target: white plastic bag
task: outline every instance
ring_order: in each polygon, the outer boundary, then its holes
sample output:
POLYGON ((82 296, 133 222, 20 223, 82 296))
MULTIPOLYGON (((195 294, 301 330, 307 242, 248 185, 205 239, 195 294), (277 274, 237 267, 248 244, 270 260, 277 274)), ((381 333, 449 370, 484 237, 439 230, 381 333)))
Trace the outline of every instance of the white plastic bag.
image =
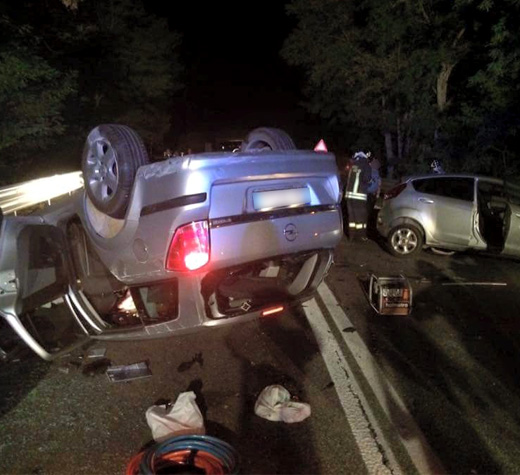
POLYGON ((311 415, 311 408, 309 404, 291 400, 291 396, 288 390, 280 385, 271 385, 263 389, 256 401, 254 410, 256 415, 271 421, 282 421, 288 423, 298 422, 302 421, 311 415))
POLYGON ((153 406, 149 407, 146 412, 146 416, 147 422, 152 431, 153 438, 156 442, 160 442, 170 437, 179 435, 190 434, 204 434, 205 430, 203 418, 201 413, 195 401, 196 397, 194 392, 190 391, 188 392, 180 393, 175 403, 171 408, 167 409, 165 405, 153 406))

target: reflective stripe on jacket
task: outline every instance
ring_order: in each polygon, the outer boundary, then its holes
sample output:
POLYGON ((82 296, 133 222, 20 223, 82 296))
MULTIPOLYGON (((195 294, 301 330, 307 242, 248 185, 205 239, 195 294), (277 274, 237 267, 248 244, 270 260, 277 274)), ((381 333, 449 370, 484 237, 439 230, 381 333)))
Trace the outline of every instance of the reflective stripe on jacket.
POLYGON ((370 180, 370 169, 367 163, 367 171, 362 166, 354 165, 349 169, 345 191, 345 198, 350 199, 365 201, 367 200, 367 187, 370 180))

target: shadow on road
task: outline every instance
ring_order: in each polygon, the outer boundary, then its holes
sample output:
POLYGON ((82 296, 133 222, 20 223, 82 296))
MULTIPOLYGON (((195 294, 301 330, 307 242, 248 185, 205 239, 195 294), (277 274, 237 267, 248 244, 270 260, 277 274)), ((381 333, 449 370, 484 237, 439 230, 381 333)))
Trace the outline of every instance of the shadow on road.
MULTIPOLYGON (((24 397, 32 391, 45 376, 52 364, 44 361, 33 352, 4 320, 0 317, 0 348, 5 359, 0 360, 0 417, 12 410, 24 397)), ((31 334, 37 325, 40 332, 34 335, 38 341, 43 342, 47 350, 56 346, 64 347, 68 344, 65 339, 76 339, 76 334, 71 331, 72 319, 63 321, 62 313, 56 312, 52 315, 56 318, 46 317, 32 320, 33 327, 27 326, 31 334)), ((43 311, 51 312, 50 308, 43 311)))
POLYGON ((0 362, 0 418, 16 407, 21 400, 22 400, 34 389, 49 370, 50 364, 44 361, 27 349, 11 362, 0 362))
MULTIPOLYGON (((288 424, 281 422, 274 422, 263 419, 254 414, 254 406, 259 393, 268 385, 279 384, 285 387, 292 396, 307 402, 307 395, 301 384, 303 378, 296 379, 293 375, 281 370, 276 363, 270 364, 265 362, 257 364, 251 361, 243 350, 243 342, 230 336, 227 342, 229 348, 241 369, 242 388, 240 392, 244 396, 240 428, 237 445, 242 455, 241 472, 246 473, 321 473, 319 461, 315 455, 309 419, 296 424, 288 424)), ((290 359, 296 372, 303 371, 306 364, 318 350, 315 342, 309 338, 308 334, 303 328, 288 328, 280 324, 280 319, 264 320, 259 323, 259 331, 268 335, 271 342, 269 350, 276 355, 278 351, 290 359)))
MULTIPOLYGON (((517 289, 512 281, 507 287, 442 285, 447 282, 490 281, 504 279, 504 272, 495 261, 485 258, 464 255, 450 258, 440 258, 438 266, 434 260, 418 259, 413 262, 409 274, 414 273, 430 282, 414 284, 414 307, 411 317, 380 316, 369 310, 365 311, 371 350, 381 366, 390 370, 394 384, 399 387, 407 406, 450 473, 510 473, 518 471, 519 461, 516 448, 520 442, 520 384, 518 365, 520 354, 520 327, 517 289)), ((398 425, 402 415, 393 413, 394 422, 398 425)))

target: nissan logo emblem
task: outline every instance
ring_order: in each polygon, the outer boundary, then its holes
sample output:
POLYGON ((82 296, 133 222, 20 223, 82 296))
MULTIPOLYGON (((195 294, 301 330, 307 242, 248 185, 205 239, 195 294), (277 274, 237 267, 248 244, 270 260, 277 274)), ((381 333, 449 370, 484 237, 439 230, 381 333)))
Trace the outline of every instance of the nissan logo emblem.
POLYGON ((286 225, 283 232, 285 237, 288 241, 293 241, 297 238, 298 234, 297 228, 294 224, 290 223, 291 224, 286 225))

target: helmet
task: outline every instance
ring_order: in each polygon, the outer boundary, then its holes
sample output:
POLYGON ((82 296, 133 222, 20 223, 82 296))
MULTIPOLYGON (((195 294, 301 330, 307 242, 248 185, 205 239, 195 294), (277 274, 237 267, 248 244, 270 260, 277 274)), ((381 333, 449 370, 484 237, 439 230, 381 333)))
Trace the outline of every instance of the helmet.
POLYGON ((366 153, 362 151, 357 151, 353 156, 353 160, 355 161, 364 158, 368 160, 371 155, 371 151, 366 153))
POLYGON ((430 165, 432 169, 433 172, 436 173, 440 174, 444 173, 444 171, 441 164, 439 160, 433 160, 430 165))

